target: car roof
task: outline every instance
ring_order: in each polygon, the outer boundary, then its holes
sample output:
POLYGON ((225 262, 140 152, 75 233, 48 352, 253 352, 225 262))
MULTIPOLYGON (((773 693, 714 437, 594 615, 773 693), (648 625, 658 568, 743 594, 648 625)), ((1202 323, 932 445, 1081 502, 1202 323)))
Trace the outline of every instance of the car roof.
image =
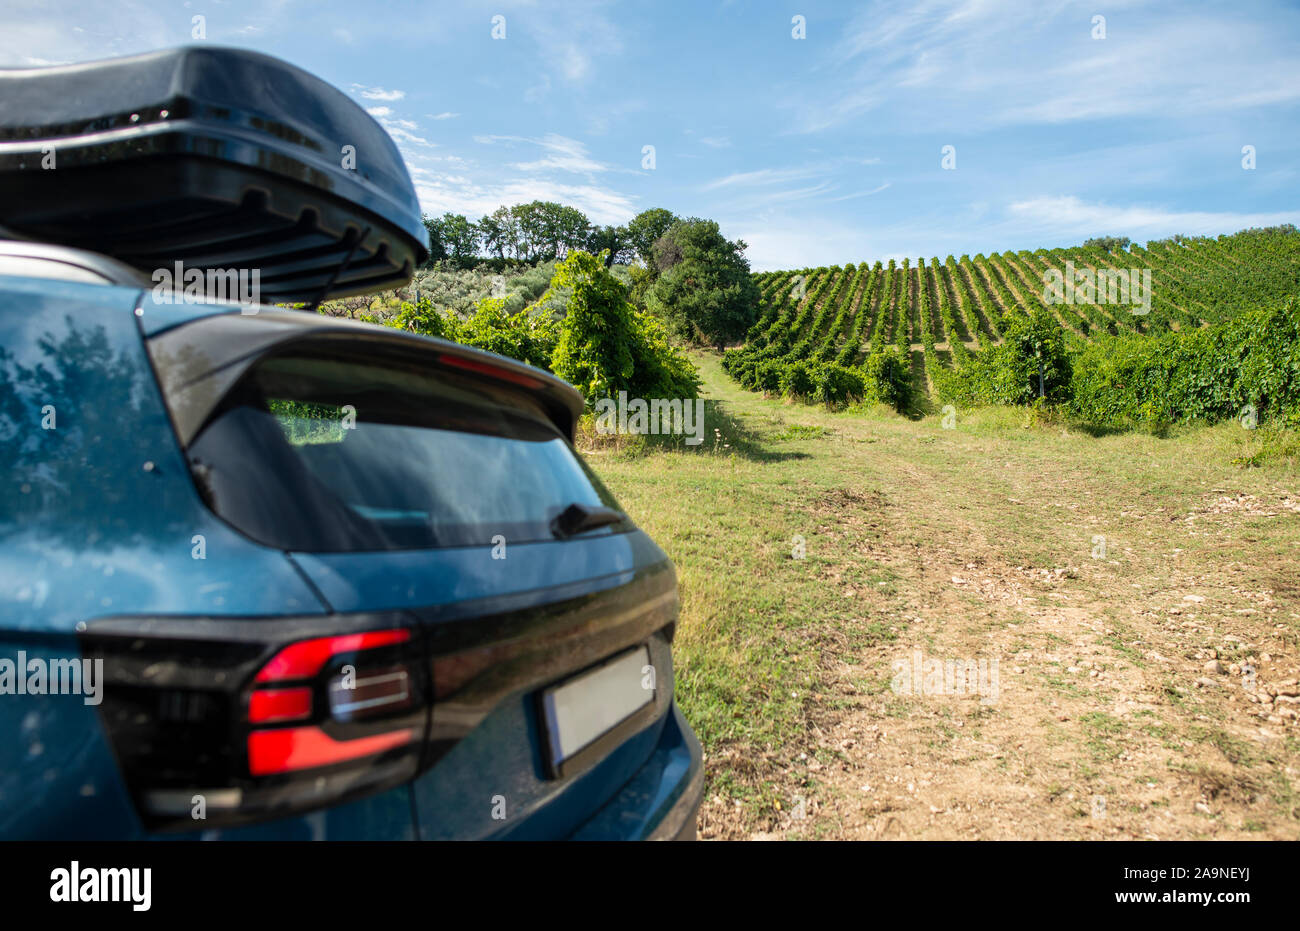
POLYGON ((246 317, 253 326, 245 334, 250 339, 260 331, 279 330, 275 343, 310 337, 351 334, 374 345, 402 347, 440 359, 463 359, 482 374, 518 383, 521 378, 535 385, 535 390, 547 400, 558 423, 572 440, 574 427, 585 406, 582 396, 573 386, 553 374, 520 361, 469 346, 390 327, 305 311, 269 306, 244 307, 234 302, 176 300, 171 302, 154 299, 153 282, 141 272, 114 259, 85 250, 18 239, 0 239, 0 282, 6 277, 48 279, 89 285, 122 286, 141 289, 132 307, 145 337, 151 340, 185 325, 215 317, 246 317))
POLYGON ((19 276, 98 284, 137 287, 151 287, 151 280, 139 271, 115 259, 85 250, 15 238, 3 238, 4 230, 0 227, 0 276, 19 276))

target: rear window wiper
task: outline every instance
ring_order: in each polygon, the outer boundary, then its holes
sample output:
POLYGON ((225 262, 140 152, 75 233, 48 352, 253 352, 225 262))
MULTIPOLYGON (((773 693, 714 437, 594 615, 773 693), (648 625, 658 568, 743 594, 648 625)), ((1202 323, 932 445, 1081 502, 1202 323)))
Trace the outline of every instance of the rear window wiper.
POLYGON ((607 507, 587 505, 575 502, 564 509, 551 521, 550 527, 554 536, 563 539, 598 528, 623 522, 627 516, 619 511, 607 507))

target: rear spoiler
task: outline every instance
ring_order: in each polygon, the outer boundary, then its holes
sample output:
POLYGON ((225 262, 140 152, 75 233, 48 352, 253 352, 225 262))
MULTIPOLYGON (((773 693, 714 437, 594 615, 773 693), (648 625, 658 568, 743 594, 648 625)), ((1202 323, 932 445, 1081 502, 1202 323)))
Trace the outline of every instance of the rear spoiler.
POLYGON ((268 355, 294 346, 323 345, 334 341, 349 348, 350 352, 412 362, 422 366, 446 369, 488 382, 520 389, 541 406, 550 420, 571 443, 585 404, 582 396, 572 385, 547 372, 510 358, 456 343, 368 323, 289 310, 261 308, 253 315, 233 311, 212 315, 167 329, 147 339, 148 350, 182 447, 188 447, 228 392, 253 365, 268 355))

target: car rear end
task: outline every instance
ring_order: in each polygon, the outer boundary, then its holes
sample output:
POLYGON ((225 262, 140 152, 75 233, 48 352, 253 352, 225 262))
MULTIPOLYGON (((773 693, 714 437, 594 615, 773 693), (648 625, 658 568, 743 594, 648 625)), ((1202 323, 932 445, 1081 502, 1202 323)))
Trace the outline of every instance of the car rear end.
MULTIPOLYGON (((61 827, 52 833, 250 838, 638 838, 692 836, 702 782, 699 745, 673 701, 671 643, 677 615, 676 575, 662 551, 629 521, 571 446, 582 399, 565 383, 514 361, 396 331, 295 312, 159 306, 143 296, 130 320, 139 365, 168 429, 172 455, 132 450, 118 466, 166 488, 180 520, 138 534, 141 558, 181 573, 173 587, 43 619, 86 658, 103 661, 102 735, 87 736, 85 712, 77 710, 85 752, 97 757, 110 747, 119 783, 80 800, 84 814, 129 796, 132 815, 107 832, 61 827), (268 573, 281 575, 294 604, 237 590, 260 590, 268 573), (213 599, 205 576, 230 598, 213 599)), ((43 836, 42 821, 29 815, 11 823, 19 835, 43 836)), ((166 520, 139 500, 142 528, 166 520)), ((141 435, 128 410, 116 425, 126 435, 141 435)), ((17 538, 0 536, 0 559, 17 538)))
POLYGON ((5 658, 90 676, 102 667, 95 696, 27 692, 0 703, 0 728, 18 738, 0 746, 0 837, 648 837, 689 833, 699 793, 700 749, 672 700, 671 642, 677 610, 674 570, 664 554, 623 515, 571 446, 581 400, 571 386, 521 363, 388 328, 257 306, 259 301, 307 303, 404 284, 429 253, 417 195, 395 143, 349 96, 289 64, 255 53, 200 45, 99 63, 0 71, 0 316, 0 688, 5 689, 5 658))

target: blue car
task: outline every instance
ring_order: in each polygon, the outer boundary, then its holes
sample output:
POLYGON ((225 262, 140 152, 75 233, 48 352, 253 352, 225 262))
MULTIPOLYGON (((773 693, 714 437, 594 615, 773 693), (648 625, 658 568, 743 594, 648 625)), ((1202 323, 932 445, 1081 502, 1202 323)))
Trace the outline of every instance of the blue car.
POLYGON ((703 783, 700 746, 674 700, 671 648, 678 608, 675 570, 661 549, 629 520, 572 446, 583 398, 566 382, 517 361, 401 331, 298 311, 159 297, 139 270, 100 254, 59 245, 0 240, 0 732, 0 839, 663 839, 693 837, 703 783))

